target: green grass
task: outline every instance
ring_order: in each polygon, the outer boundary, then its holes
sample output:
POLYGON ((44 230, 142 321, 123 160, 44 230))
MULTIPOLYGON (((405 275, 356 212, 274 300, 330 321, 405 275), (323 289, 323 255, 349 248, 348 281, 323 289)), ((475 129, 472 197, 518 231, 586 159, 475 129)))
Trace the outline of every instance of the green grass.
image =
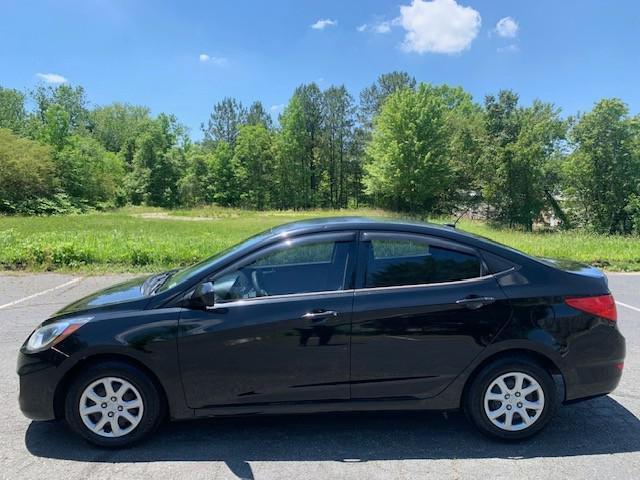
MULTIPOLYGON (((260 212, 208 207, 199 209, 170 211, 146 208, 128 208, 108 213, 44 217, 0 217, 0 268, 16 270, 79 270, 87 272, 122 271, 152 271, 190 264, 230 246, 258 232, 282 223, 308 218, 337 215, 388 216, 384 211, 367 209, 340 211, 319 210, 307 212, 260 212)), ((494 228, 480 222, 462 221, 458 228, 479 234, 538 256, 566 258, 600 266, 610 270, 640 271, 640 238, 601 236, 581 232, 529 233, 494 228)))
POLYGON ((536 232, 530 233, 508 229, 495 228, 484 223, 462 220, 457 228, 483 236, 533 255, 541 257, 560 258, 573 260, 603 268, 610 271, 640 271, 640 237, 635 236, 614 236, 594 234, 582 231, 536 232))
MULTIPOLYGON (((116 212, 44 217, 0 217, 0 268, 14 270, 33 270, 134 271, 151 271, 178 266, 188 265, 228 247, 256 233, 280 224, 306 218, 335 215, 353 215, 353 211, 269 212, 245 212, 228 209, 202 209, 180 213, 190 217, 208 217, 203 221, 186 221, 182 219, 169 219, 179 213, 155 209, 126 208, 116 212)), ((384 214, 371 210, 357 212, 361 214, 384 214)))

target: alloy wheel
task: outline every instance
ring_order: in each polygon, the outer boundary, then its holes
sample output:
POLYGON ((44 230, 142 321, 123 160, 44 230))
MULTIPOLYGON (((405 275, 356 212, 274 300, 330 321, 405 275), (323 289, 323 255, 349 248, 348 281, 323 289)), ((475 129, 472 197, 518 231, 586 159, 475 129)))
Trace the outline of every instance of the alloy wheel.
POLYGON ((501 375, 491 382, 484 395, 484 410, 487 417, 495 426, 506 431, 519 431, 530 427, 541 417, 545 404, 545 399, 542 387, 532 376, 522 372, 510 372, 501 375))
POLYGON ((144 406, 142 397, 136 387, 126 380, 116 377, 105 377, 94 381, 85 388, 81 396, 79 404, 79 412, 83 423, 92 432, 103 437, 121 437, 130 433, 137 427, 141 420, 144 412, 144 406))

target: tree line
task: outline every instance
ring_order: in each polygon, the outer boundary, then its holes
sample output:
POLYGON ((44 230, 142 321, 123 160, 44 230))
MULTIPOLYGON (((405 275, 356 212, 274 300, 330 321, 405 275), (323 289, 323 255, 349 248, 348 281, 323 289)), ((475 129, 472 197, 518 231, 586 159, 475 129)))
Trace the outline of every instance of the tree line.
POLYGON ((202 124, 203 140, 193 143, 186 128, 171 114, 152 115, 148 107, 119 103, 90 108, 82 86, 39 86, 31 93, 0 87, 0 212, 7 214, 47 214, 110 208, 129 204, 171 207, 212 204, 253 209, 351 208, 366 205, 424 216, 479 213, 493 222, 527 230, 554 217, 563 228, 583 228, 602 233, 640 233, 640 116, 631 116, 627 105, 619 99, 602 99, 588 112, 564 119, 555 105, 538 100, 522 106, 516 93, 505 89, 479 103, 460 87, 419 83, 404 71, 382 75, 355 98, 343 85, 321 89, 315 82, 298 86, 276 121, 259 100, 248 106, 228 97, 213 106, 209 119, 202 124))

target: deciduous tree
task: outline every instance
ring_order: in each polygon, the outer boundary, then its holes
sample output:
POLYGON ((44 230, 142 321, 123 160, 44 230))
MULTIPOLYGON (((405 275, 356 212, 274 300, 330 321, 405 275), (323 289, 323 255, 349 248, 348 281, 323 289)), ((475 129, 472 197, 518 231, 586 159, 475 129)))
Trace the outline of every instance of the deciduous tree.
POLYGON ((485 127, 487 135, 480 172, 483 197, 491 208, 491 216, 498 222, 531 230, 535 220, 540 218, 542 211, 549 207, 549 170, 554 164, 552 160, 558 147, 558 143, 565 135, 565 125, 559 117, 559 111, 553 105, 535 101, 532 106, 525 108, 518 106, 518 96, 510 91, 501 91, 497 97, 487 96, 485 100, 485 127))
POLYGON ((55 161, 59 175, 61 186, 65 192, 74 200, 80 204, 94 206, 100 203, 109 202, 113 204, 117 194, 122 185, 124 170, 121 159, 114 153, 106 151, 98 141, 90 137, 74 135, 69 140, 63 149, 55 154, 55 161))
POLYGON ((27 119, 27 114, 25 108, 25 95, 18 90, 5 88, 0 87, 0 128, 10 129, 14 134, 20 134, 24 133, 27 119))
POLYGON ((452 178, 451 169, 447 155, 446 106, 441 94, 432 85, 420 84, 417 91, 402 89, 393 94, 387 99, 375 120, 372 138, 367 151, 370 160, 365 166, 365 184, 367 192, 378 205, 396 210, 425 213, 431 213, 437 210, 438 205, 445 191, 449 188, 452 178))
POLYGON ((570 133, 570 138, 574 150, 567 160, 564 170, 565 176, 565 191, 583 223, 598 232, 609 233, 628 233, 634 228, 633 206, 640 192, 640 119, 629 116, 627 104, 618 99, 603 99, 596 104, 592 111, 580 116, 570 133))
POLYGON ((52 157, 51 148, 25 138, 20 138, 7 129, 0 129, 0 211, 7 213, 17 213, 34 210, 32 204, 39 200, 53 197, 57 187, 56 169, 52 157))
POLYGON ((120 152, 129 141, 134 141, 137 136, 150 124, 151 120, 150 112, 148 107, 132 105, 124 103, 113 103, 113 104, 95 108, 90 113, 90 119, 92 134, 104 147, 108 151, 116 153, 120 152))
POLYGON ((274 171, 274 161, 271 135, 262 123, 255 125, 246 125, 241 127, 236 142, 233 162, 240 192, 240 205, 247 208, 262 210, 268 207, 271 203, 272 183, 272 178, 274 171))

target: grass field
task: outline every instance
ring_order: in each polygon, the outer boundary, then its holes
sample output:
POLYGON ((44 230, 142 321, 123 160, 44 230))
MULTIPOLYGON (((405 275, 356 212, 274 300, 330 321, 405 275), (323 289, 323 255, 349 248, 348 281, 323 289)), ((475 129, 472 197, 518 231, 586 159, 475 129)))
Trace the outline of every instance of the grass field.
MULTIPOLYGON (((199 209, 170 211, 145 208, 129 208, 107 213, 46 217, 0 217, 0 268, 14 270, 75 270, 103 272, 108 271, 153 271, 192 263, 240 241, 253 234, 279 224, 306 218, 340 215, 389 216, 386 212, 377 210, 291 212, 256 212, 211 207, 199 209)), ((640 237, 600 236, 582 232, 528 233, 505 229, 497 229, 480 222, 461 221, 458 228, 482 235, 534 255, 573 259, 615 271, 640 271, 640 237)))

